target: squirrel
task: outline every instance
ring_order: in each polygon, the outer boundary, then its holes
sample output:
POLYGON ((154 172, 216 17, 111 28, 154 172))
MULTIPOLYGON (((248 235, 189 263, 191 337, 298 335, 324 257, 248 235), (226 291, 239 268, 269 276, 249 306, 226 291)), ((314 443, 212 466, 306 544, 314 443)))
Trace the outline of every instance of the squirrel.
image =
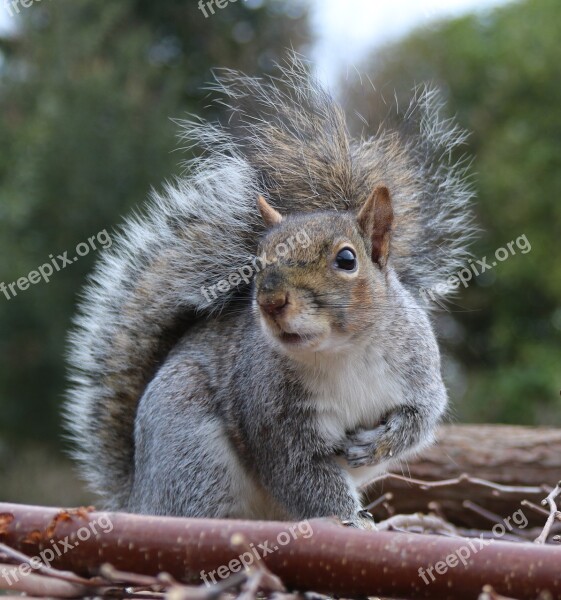
POLYGON ((429 445, 447 406, 447 393, 442 380, 439 350, 428 307, 418 292, 440 283, 465 262, 474 229, 467 161, 453 158, 466 136, 453 120, 443 118, 438 91, 418 88, 398 127, 381 124, 375 137, 352 139, 342 107, 309 73, 302 60, 293 56, 277 78, 253 78, 232 70, 218 71, 212 88, 230 116, 226 124, 194 120, 183 122, 184 139, 201 150, 189 164, 189 172, 153 195, 144 212, 128 219, 113 246, 101 258, 88 283, 70 337, 71 386, 64 416, 85 478, 110 510, 189 517, 291 520, 333 516, 358 527, 368 527, 359 491, 362 482, 429 445))

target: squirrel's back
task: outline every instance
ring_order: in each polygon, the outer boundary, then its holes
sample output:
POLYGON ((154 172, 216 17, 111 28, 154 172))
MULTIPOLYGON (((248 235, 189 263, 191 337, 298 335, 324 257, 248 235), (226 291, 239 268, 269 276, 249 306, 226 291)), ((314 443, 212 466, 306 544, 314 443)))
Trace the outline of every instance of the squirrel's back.
POLYGON ((211 298, 205 291, 229 274, 250 262, 264 228, 254 208, 258 193, 267 196, 273 206, 284 213, 330 209, 355 211, 375 187, 381 183, 391 190, 395 220, 392 241, 393 265, 402 283, 418 299, 420 291, 446 281, 466 260, 468 242, 473 232, 465 164, 452 158, 465 136, 452 121, 443 118, 437 92, 418 89, 402 119, 408 135, 380 126, 377 136, 354 141, 348 133, 343 110, 321 86, 309 78, 305 66, 294 57, 279 80, 262 80, 227 70, 219 73, 215 87, 230 112, 227 126, 192 120, 184 124, 184 137, 202 150, 201 156, 190 162, 190 174, 167 185, 162 193, 155 194, 143 213, 128 220, 112 248, 101 258, 85 290, 71 338, 69 355, 72 371, 72 387, 66 409, 67 424, 86 478, 111 509, 126 506, 134 464, 134 421, 139 398, 168 353, 193 322, 210 317, 228 306, 247 284, 211 298))

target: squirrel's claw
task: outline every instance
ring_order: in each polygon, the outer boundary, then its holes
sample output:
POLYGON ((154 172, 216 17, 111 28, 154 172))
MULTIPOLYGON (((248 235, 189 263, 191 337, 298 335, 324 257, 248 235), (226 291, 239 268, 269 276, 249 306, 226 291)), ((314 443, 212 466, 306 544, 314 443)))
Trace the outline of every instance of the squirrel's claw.
POLYGON ((356 528, 366 530, 377 530, 374 518, 372 514, 366 510, 361 510, 351 519, 347 520, 343 520, 342 523, 344 526, 356 528))

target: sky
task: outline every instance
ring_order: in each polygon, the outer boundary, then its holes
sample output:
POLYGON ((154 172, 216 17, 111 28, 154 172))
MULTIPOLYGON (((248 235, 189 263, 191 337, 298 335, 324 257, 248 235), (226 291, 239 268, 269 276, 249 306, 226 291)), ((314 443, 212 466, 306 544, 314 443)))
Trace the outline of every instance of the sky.
POLYGON ((336 71, 353 69, 364 55, 392 40, 397 39, 416 27, 427 25, 436 20, 475 11, 488 10, 500 4, 504 4, 509 0, 314 0, 313 25, 320 39, 313 51, 313 58, 321 78, 333 81, 336 71))

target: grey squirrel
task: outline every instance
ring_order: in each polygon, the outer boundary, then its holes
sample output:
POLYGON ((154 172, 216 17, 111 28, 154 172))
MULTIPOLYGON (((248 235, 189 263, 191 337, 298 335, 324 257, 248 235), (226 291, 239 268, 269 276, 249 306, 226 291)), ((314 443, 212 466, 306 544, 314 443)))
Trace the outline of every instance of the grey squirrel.
POLYGON ((358 483, 429 444, 448 402, 441 376, 439 350, 426 307, 418 293, 444 280, 464 262, 473 228, 465 164, 451 158, 465 136, 452 120, 443 119, 437 92, 417 89, 398 129, 380 126, 377 136, 356 140, 350 137, 342 109, 309 74, 306 65, 293 56, 278 79, 251 78, 231 70, 220 71, 214 88, 230 112, 227 125, 193 121, 184 124, 184 137, 202 151, 190 164, 190 173, 156 193, 143 215, 129 218, 113 248, 102 257, 88 285, 71 336, 72 383, 65 416, 85 478, 110 509, 152 514, 218 518, 293 519, 332 516, 365 527, 358 483))

